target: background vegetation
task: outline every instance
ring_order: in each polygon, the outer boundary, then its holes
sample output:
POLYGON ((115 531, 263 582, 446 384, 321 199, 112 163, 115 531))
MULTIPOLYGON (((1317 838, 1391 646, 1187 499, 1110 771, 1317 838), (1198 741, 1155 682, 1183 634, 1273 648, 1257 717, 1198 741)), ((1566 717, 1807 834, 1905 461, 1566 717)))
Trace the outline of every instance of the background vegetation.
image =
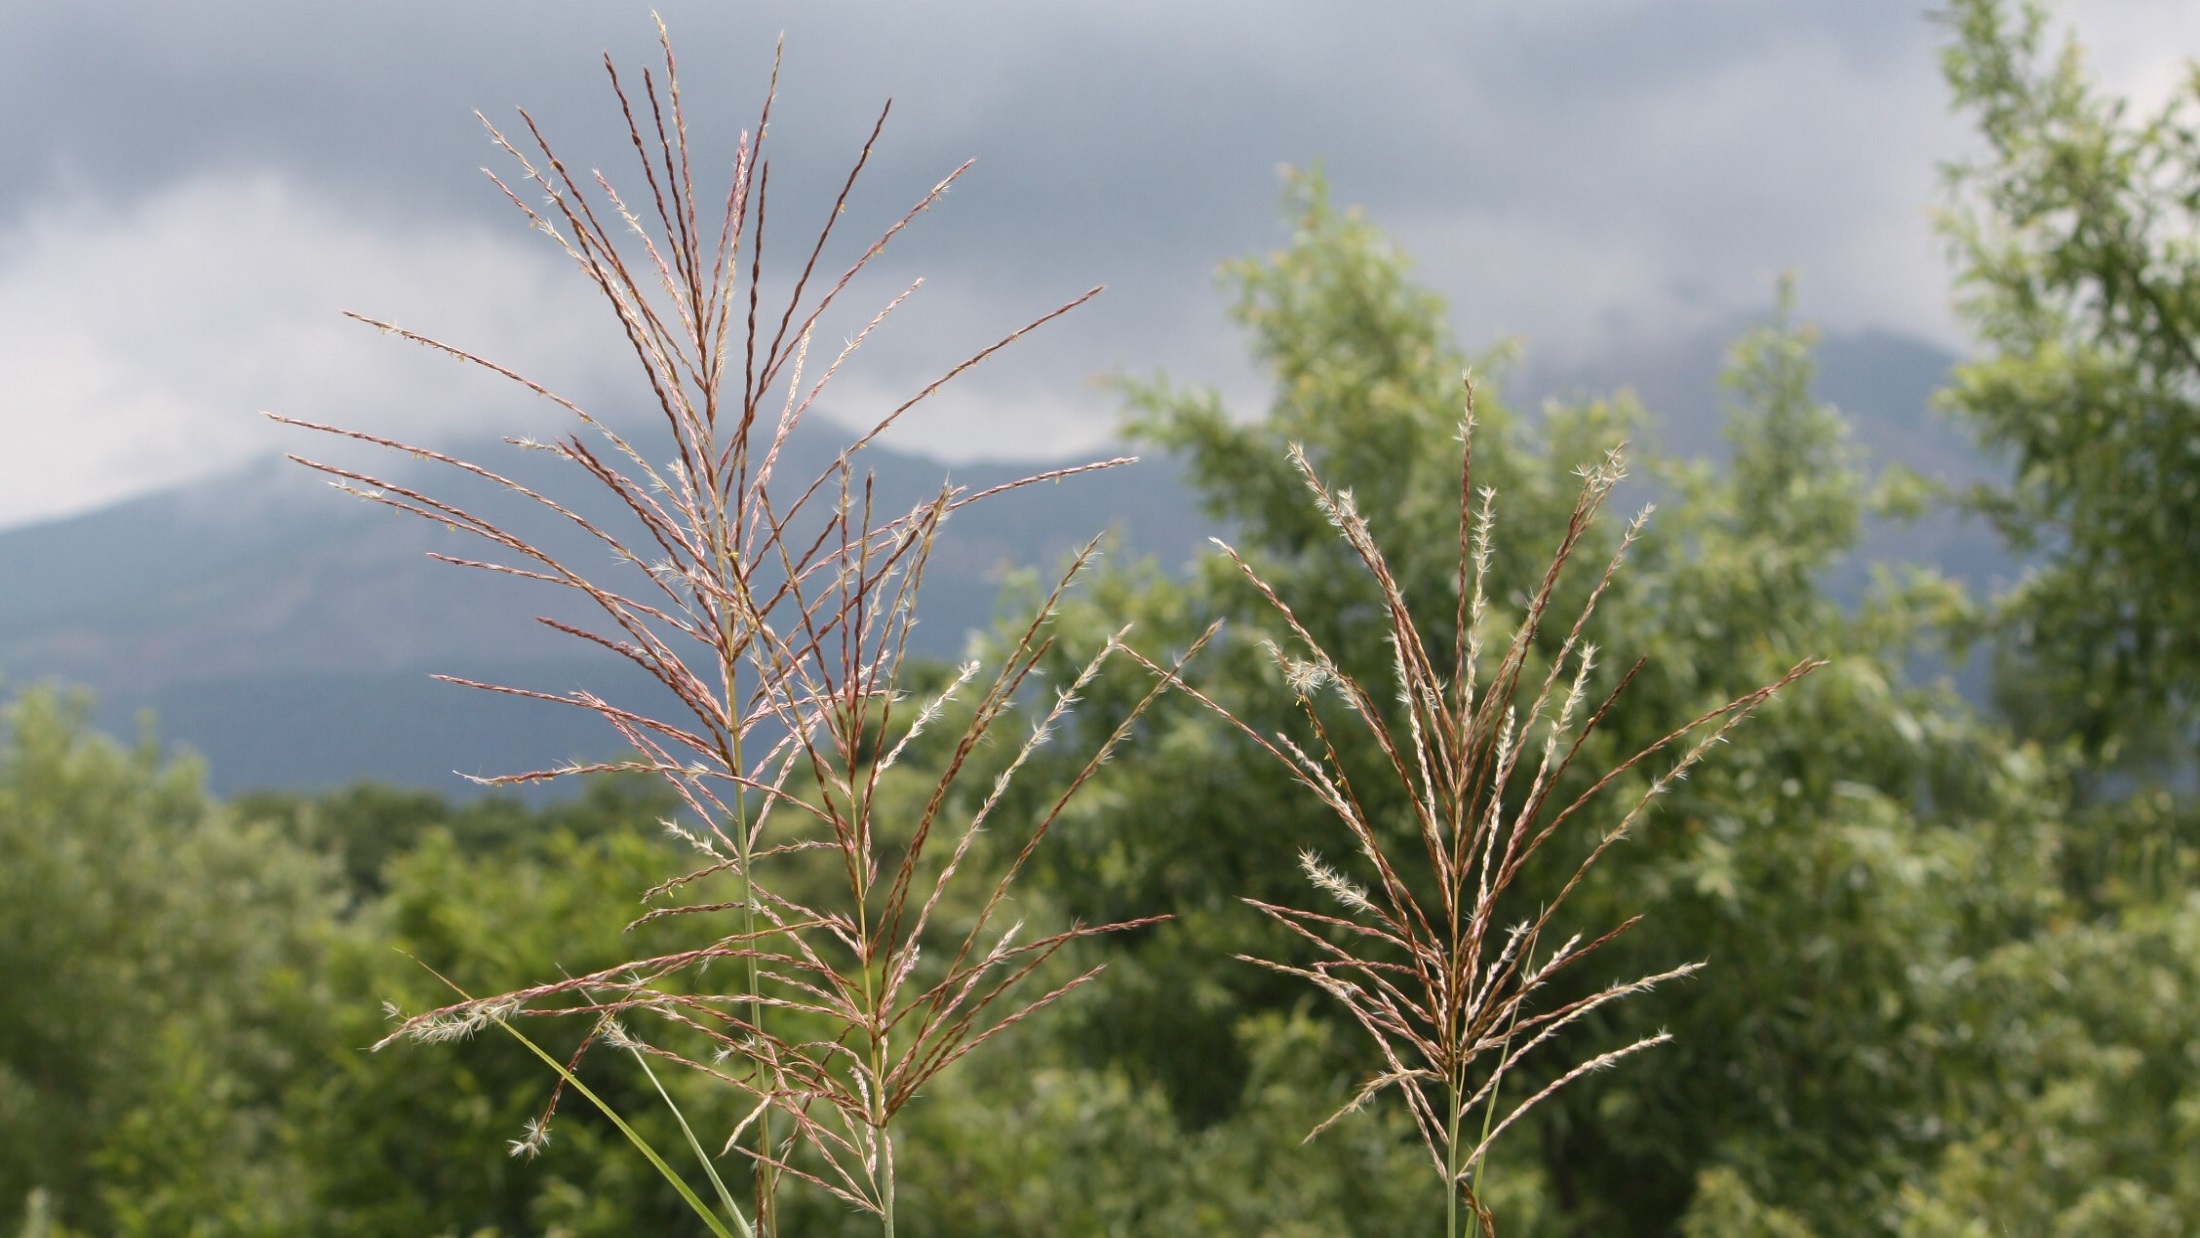
MULTIPOLYGON (((1815 655, 1831 664, 1769 705, 1572 899, 1584 926, 1650 911, 1597 974, 1644 974, 1702 958, 1699 977, 1608 1008, 1552 1061, 1575 1061, 1665 1028, 1675 1041, 1563 1092, 1500 1145, 1482 1186, 1507 1235, 2185 1234, 2200 1218, 2200 823, 2193 796, 2200 683, 2191 564, 2200 559, 2200 82, 2149 118, 2097 96, 2041 15, 1965 0, 1947 14, 1954 99, 1987 138, 1980 160, 1953 173, 1947 229, 1981 352, 1946 392, 1946 408, 2016 461, 2009 484, 1968 496, 2038 567, 2011 597, 1973 600, 1926 572, 1886 567, 1866 601, 1844 609, 1824 588, 1867 516, 1940 500, 1858 458, 1837 411, 1811 399, 1811 333, 1781 314, 1732 348, 1725 462, 1650 459, 1639 492, 1662 510, 1602 609, 1608 666, 1650 663, 1600 743, 1619 754, 1815 655), (1975 709, 1925 672, 1968 648, 1994 660, 1994 707, 1975 709)), ((378 788, 214 801, 192 761, 93 733, 80 700, 34 688, 7 705, 0 742, 0 1195, 21 1234, 683 1234, 694 1219, 613 1131, 571 1112, 537 1160, 505 1155, 549 1087, 544 1069, 508 1038, 364 1052, 385 1033, 384 1001, 417 1011, 447 994, 423 963, 478 993, 629 959, 635 897, 680 863, 659 840, 663 793, 616 779, 547 809, 378 788)), ((1074 947, 1107 976, 934 1085, 906 1118, 900 1226, 936 1235, 1385 1235, 1422 1232, 1435 1192, 1403 1115, 1376 1107, 1301 1145, 1365 1074, 1369 1051, 1339 1009, 1234 954, 1290 957, 1293 946, 1239 897, 1301 901, 1300 847, 1335 848, 1332 824, 1226 724, 1187 698, 1164 698, 1049 839, 1019 911, 1037 926, 1175 913, 1170 923, 1074 947)), ((1133 435, 1179 455, 1210 508, 1348 670, 1385 674, 1384 618, 1284 458, 1297 441, 1331 483, 1352 488, 1421 614, 1452 613, 1459 372, 1502 372, 1504 355, 1470 356, 1380 231, 1302 179, 1289 188, 1290 243, 1226 271, 1226 287, 1276 396, 1260 417, 1160 378, 1125 382, 1133 435)), ((1184 578, 1125 564, 1094 576, 1057 623, 1059 679, 1131 620, 1149 651, 1183 646, 1218 618, 1227 634, 1187 675, 1254 725, 1279 724, 1297 708, 1260 653, 1274 620, 1236 572, 1213 563, 1184 578)), ((1627 396, 1529 415, 1483 403, 1476 470, 1501 496, 1500 597, 1527 591, 1573 502, 1575 466, 1655 425, 1627 396)), ((666 1148, 679 1138, 631 1062, 597 1057, 585 1077, 666 1148)), ((1103 736, 1148 686, 1132 669, 1098 680, 1076 725, 1103 736)), ((781 1221, 789 1235, 869 1232, 842 1204, 795 1193, 781 1221)), ((681 1091, 691 1118, 726 1101, 681 1091)))

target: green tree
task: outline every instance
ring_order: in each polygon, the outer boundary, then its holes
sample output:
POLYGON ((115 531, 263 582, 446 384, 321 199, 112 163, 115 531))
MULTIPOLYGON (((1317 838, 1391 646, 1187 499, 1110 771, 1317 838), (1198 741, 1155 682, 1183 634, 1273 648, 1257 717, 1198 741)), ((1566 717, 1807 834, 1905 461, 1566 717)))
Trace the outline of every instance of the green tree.
POLYGON ((284 1095, 297 1064, 330 1029, 323 961, 335 934, 338 908, 328 864, 269 829, 241 821, 208 798, 197 763, 168 756, 149 738, 127 748, 89 730, 85 700, 32 690, 0 710, 0 1023, 0 1198, 11 1213, 36 1189, 54 1222, 106 1235, 294 1234, 305 1217, 301 1169, 281 1129, 284 1095))
POLYGON ((2044 7, 2007 0, 1955 0, 1943 18, 1955 33, 1944 62, 1956 106, 1975 120, 1985 151, 1951 169, 1952 208, 1943 216, 1962 291, 1960 308, 1987 351, 1959 369, 1944 402, 2013 461, 2013 480, 1977 497, 2005 534, 2041 564, 2000 608, 2009 663, 2002 679, 2013 717, 2028 733, 2077 739, 2089 755, 2126 768, 2166 760, 2189 767, 2200 709, 2200 591, 2191 586, 2200 551, 2200 70, 2192 70, 2160 111, 2143 117, 2090 83, 2075 39, 2050 48, 2044 7))
MULTIPOLYGON (((1708 1180, 1828 1232, 1884 1232, 1896 1224, 1898 1192, 1940 1145, 1947 1098, 1931 1033, 1945 976, 2049 914, 2049 799, 2040 760, 1981 723, 1946 691, 1907 687, 1900 671, 1948 607, 1951 592, 1928 577, 1893 580, 1858 614, 1845 614, 1817 584, 1836 556, 1852 551, 1870 495, 1838 415, 1811 400, 1808 334, 1779 322, 1742 340, 1731 367, 1733 467, 1653 467, 1665 506, 1601 610, 1606 688, 1640 656, 1648 662, 1597 742, 1622 755, 1813 654, 1833 663, 1767 709, 1584 889, 1577 928, 1649 914, 1599 966, 1623 976, 1708 957, 1701 979, 1619 1007, 1551 1060, 1578 1061, 1666 1026, 1677 1040, 1559 1096, 1502 1166, 1559 1233, 1670 1233, 1708 1180)), ((1131 385, 1136 431, 1176 451, 1237 545, 1355 675, 1382 682, 1389 658, 1373 598, 1285 462, 1285 445, 1300 441, 1322 475, 1352 489, 1419 615, 1450 615, 1456 602, 1458 377, 1467 357, 1448 337, 1439 301, 1410 282, 1404 259, 1365 221, 1302 180, 1292 189, 1290 245, 1226 273, 1276 397, 1264 418, 1234 417, 1216 396, 1155 382, 1131 385)), ((1120 943, 1106 1008, 1077 1031, 1085 1054, 1160 1088, 1192 1130, 1234 1119, 1251 1065, 1235 1030, 1255 1013, 1298 1010, 1304 994, 1230 958, 1288 950, 1238 898, 1298 902, 1297 849, 1336 850, 1320 811, 1202 712, 1178 702, 1147 716, 1133 752, 1095 788, 1051 859, 1052 894, 1070 914, 1099 918, 1170 908, 1178 919, 1120 943)), ((1626 398, 1523 418, 1488 401, 1479 406, 1475 474, 1497 490, 1500 594, 1529 589, 1571 506, 1575 468, 1645 422, 1626 398)), ((1296 709, 1259 647, 1270 621, 1234 573, 1209 564, 1182 583, 1133 568, 1098 582, 1086 611, 1065 621, 1072 647, 1136 618, 1151 649, 1181 644, 1217 617, 1232 633, 1191 671, 1199 688, 1270 730, 1296 709)), ((1104 726, 1134 684, 1100 684, 1090 725, 1104 726)), ((1370 804, 1370 815, 1410 829, 1403 806, 1370 804)))
POLYGON ((643 777, 624 774, 592 778, 572 796, 534 805, 508 794, 483 795, 456 803, 432 791, 365 782, 319 793, 284 790, 247 792, 232 799, 231 808, 241 818, 267 822, 309 849, 336 857, 352 898, 367 902, 387 890, 386 869, 435 833, 445 834, 460 853, 474 856, 502 850, 521 855, 561 832, 582 840, 639 828, 645 832, 679 808, 675 797, 643 777))
POLYGON ((1852 552, 1870 496, 1839 413, 1811 398, 1810 334, 1777 321, 1738 340, 1726 373, 1731 464, 1717 473, 1701 463, 1668 471, 1673 497, 1661 537, 1648 545, 1624 628, 1649 657, 1654 690, 1686 704, 1807 651, 1831 664, 1773 704, 1673 801, 1664 824, 1606 876, 1607 917, 1637 903, 1651 918, 1627 949, 1653 957, 1707 957, 1701 980, 1626 1015, 1674 1030, 1677 1043, 1571 1099, 1550 1124, 1554 1182, 1588 1232, 1662 1232, 1710 1177, 1743 1184, 1764 1203, 1827 1233, 1884 1231, 1896 1193, 1943 1138, 1944 1072, 1935 1041, 1945 981, 1970 959, 2042 924, 2054 911, 2050 784, 2037 753, 2011 745, 1945 689, 1908 685, 1903 670, 1953 599, 1930 575, 1892 576, 1856 613, 1844 613, 1818 584, 1840 555, 1852 552))
POLYGON ((2015 465, 2011 482, 1973 497, 2038 565, 2013 594, 1995 601, 1998 694, 2018 729, 2051 742, 2065 822, 2056 841, 2067 902, 2043 932, 2003 942, 1943 987, 1934 1050, 1953 1086, 1946 1117, 1952 1137, 1929 1177, 1904 1188, 1898 1209, 1905 1234, 2183 1234, 2200 1210, 2200 1180, 2194 1177, 2200 1069, 2192 1054, 2200 975, 2193 966, 2200 823, 2190 791, 2200 713, 2200 601, 2190 582, 2200 535, 2200 74, 2192 70, 2160 111, 2143 117, 2092 84, 2074 38, 2051 45, 2046 8, 2000 0, 1955 0, 1944 17, 1953 34, 1944 64, 1957 106, 1976 119, 1985 150, 1950 173, 1954 202, 1944 221, 1963 287, 1962 306, 1987 353, 1958 371, 1944 401, 2015 465))
POLYGON ((1939 1022, 1949 1041, 1945 1056, 1965 1083, 1957 1120, 1961 1135, 1938 1161, 1933 1177, 1904 1192, 1902 1231, 1922 1238, 1967 1238, 2009 1233, 2139 1236, 2186 1234, 2200 1213, 2200 917, 2200 896, 2133 909, 2121 916, 2065 926, 1996 951, 1955 985, 1939 1022))
MULTIPOLYGON (((460 821, 483 811, 521 824, 512 843, 465 848, 460 830, 433 826, 380 870, 385 892, 357 912, 351 933, 329 959, 329 984, 338 997, 333 1030, 301 1066, 287 1121, 307 1160, 316 1232, 330 1235, 703 1233, 699 1222, 614 1129, 575 1097, 561 1107, 539 1156, 515 1157, 512 1146, 542 1112, 559 1080, 515 1039, 489 1027, 463 1045, 376 1044, 391 1030, 385 1007, 416 1009, 452 1000, 444 978, 470 993, 493 992, 604 966, 663 933, 620 931, 643 910, 636 897, 668 867, 670 849, 654 840, 656 802, 610 796, 532 811, 510 804, 446 809, 442 816, 460 821)), ((593 1054, 581 1077, 666 1154, 693 1168, 670 1114, 630 1055, 593 1054)), ((530 1024, 525 1031, 553 1053, 570 1053, 586 1028, 530 1024)), ((692 1115, 708 1102, 668 1078, 692 1115)), ((333 798, 338 808, 361 802, 349 794, 333 798)))
MULTIPOLYGON (((198 763, 166 755, 150 738, 124 747, 90 730, 86 701, 33 690, 0 713, 0 1116, 0 1233, 25 1216, 35 1232, 134 1236, 604 1234, 699 1232, 693 1218, 608 1123, 571 1105, 539 1160, 515 1160, 506 1150, 544 1106, 557 1078, 520 1045, 497 1033, 458 1049, 367 1048, 388 1033, 383 1004, 432 1005, 450 994, 428 966, 475 991, 497 990, 626 956, 637 897, 671 862, 656 823, 674 809, 670 794, 633 780, 601 779, 574 799, 537 808, 495 797, 453 805, 431 794, 362 786, 318 796, 258 794, 226 807, 206 796, 198 763)), ((666 1107, 629 1057, 608 1055, 584 1075, 668 1154, 683 1145, 666 1107)), ((668 1079, 693 1113, 710 1103, 668 1079)))

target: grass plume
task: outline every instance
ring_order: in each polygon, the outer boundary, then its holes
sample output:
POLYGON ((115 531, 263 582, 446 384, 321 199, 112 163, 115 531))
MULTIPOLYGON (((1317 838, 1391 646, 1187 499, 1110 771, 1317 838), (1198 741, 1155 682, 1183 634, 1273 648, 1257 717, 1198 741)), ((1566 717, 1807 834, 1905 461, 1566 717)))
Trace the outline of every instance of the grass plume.
POLYGON ((582 1057, 598 1045, 699 1072, 746 1098, 722 1151, 744 1153, 756 1170, 750 1215, 729 1218, 745 1231, 776 1233, 774 1200, 785 1176, 799 1175, 894 1226, 894 1116, 941 1070, 1091 977, 1041 971, 1072 940, 1123 925, 1081 926, 1026 938, 1006 916, 1011 885, 1067 801, 1131 731, 1126 718, 1051 802, 980 865, 972 851, 1008 784, 1119 643, 1103 648, 982 795, 956 794, 972 754, 1034 689, 1057 599, 1095 552, 1088 544, 989 676, 970 663, 941 690, 913 697, 902 680, 920 585, 945 520, 962 507, 1011 489, 1123 461, 1048 471, 976 494, 948 486, 909 510, 883 511, 858 454, 917 405, 1019 337, 1090 299, 1093 288, 969 354, 854 436, 819 475, 790 483, 778 476, 792 438, 856 348, 917 289, 895 295, 822 367, 810 352, 817 327, 871 262, 970 165, 954 169, 832 276, 824 259, 888 115, 883 109, 790 280, 765 271, 770 91, 754 128, 739 139, 722 199, 699 190, 676 62, 660 23, 663 62, 634 85, 604 61, 639 171, 640 190, 623 193, 604 173, 576 174, 524 110, 516 134, 483 122, 518 174, 491 179, 603 296, 660 416, 649 438, 631 436, 564 395, 470 350, 368 318, 364 322, 514 381, 559 407, 577 424, 553 440, 513 439, 566 465, 589 501, 559 497, 452 455, 355 430, 276 419, 427 460, 468 485, 488 484, 611 560, 608 571, 429 488, 294 456, 363 498, 479 538, 485 553, 435 556, 457 565, 550 585, 586 603, 589 622, 544 616, 540 622, 638 667, 675 705, 661 711, 622 706, 603 694, 451 679, 472 688, 586 710, 604 719, 634 755, 483 780, 503 786, 604 772, 645 770, 673 786, 687 811, 666 826, 701 854, 699 865, 650 890, 639 923, 673 918, 696 928, 692 947, 404 1017, 390 1036, 435 1042, 532 1017, 582 1018, 590 1029, 515 1151, 537 1149, 582 1057), (951 723, 956 729, 913 810, 880 788, 916 736, 951 723), (766 306, 767 285, 788 287, 784 303, 766 306))
POLYGON ((1589 697, 1597 650, 1584 639, 1591 619, 1647 519, 1648 508, 1629 526, 1540 675, 1530 673, 1563 574, 1625 472, 1620 450, 1581 472, 1582 485, 1559 545, 1509 633, 1493 643, 1489 583, 1496 524, 1495 494, 1473 486, 1473 389, 1470 379, 1461 443, 1456 631, 1447 665, 1440 664, 1350 491, 1331 489, 1296 445, 1290 455, 1314 502, 1369 574, 1379 595, 1396 680, 1387 700, 1345 671, 1252 564, 1217 541, 1293 637, 1292 647, 1268 644, 1275 665, 1302 708, 1305 735, 1264 734, 1157 663, 1147 667, 1222 714, 1323 803, 1342 826, 1366 886, 1310 850, 1299 858, 1308 881, 1338 908, 1331 913, 1247 899, 1304 943, 1312 961, 1248 960, 1303 979, 1342 1003, 1377 1046, 1381 1067, 1310 1138, 1383 1094, 1396 1092, 1409 1111, 1448 1194, 1446 1234, 1457 1238, 1463 1219, 1494 1235, 1494 1219, 1476 1192, 1476 1175, 1494 1141, 1530 1109, 1573 1081, 1668 1039, 1660 1033, 1563 1067, 1525 1098, 1502 1087, 1526 1058, 1599 1008, 1698 970, 1696 962, 1606 985, 1586 995, 1547 1001, 1553 981, 1637 923, 1633 917, 1592 937, 1547 944, 1554 919, 1592 867, 1639 822, 1648 807, 1763 701, 1820 664, 1803 661, 1778 680, 1711 710, 1605 770, 1576 791, 1575 762, 1641 667, 1637 662, 1601 700, 1589 697), (1347 775, 1330 699, 1373 740, 1380 771, 1405 791, 1420 854, 1407 856, 1379 825, 1347 775), (1507 921, 1508 894, 1557 839, 1582 850, 1550 897, 1523 917, 1507 921), (1567 829, 1591 802, 1639 772, 1648 773, 1640 791, 1583 845, 1567 829))

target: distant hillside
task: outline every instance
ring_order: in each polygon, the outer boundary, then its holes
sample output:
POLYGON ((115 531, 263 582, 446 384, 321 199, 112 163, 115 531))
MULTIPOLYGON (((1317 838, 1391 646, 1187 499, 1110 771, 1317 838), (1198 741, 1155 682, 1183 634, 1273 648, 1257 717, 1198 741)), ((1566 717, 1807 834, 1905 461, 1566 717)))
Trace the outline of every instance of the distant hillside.
MULTIPOLYGON (((138 711, 153 710, 162 735, 206 756, 216 788, 337 785, 363 776, 454 790, 466 787, 451 771, 508 773, 614 747, 607 727, 580 712, 490 696, 430 680, 430 671, 551 690, 642 681, 618 660, 530 621, 546 605, 571 618, 570 603, 555 589, 429 561, 426 550, 479 555, 483 543, 331 491, 306 469, 275 461, 75 518, 0 532, 0 671, 10 684, 53 679, 92 690, 103 725, 127 734, 138 711)), ((1101 530, 1117 529, 1123 555, 1152 555, 1172 569, 1191 557, 1204 525, 1167 462, 1147 462, 1054 483, 964 509, 949 520, 928 571, 917 651, 941 658, 958 655, 970 631, 988 624, 1003 575, 1013 567, 1049 567, 1101 530)), ((882 510, 906 509, 936 492, 943 481, 983 488, 1030 471, 1000 464, 956 467, 876 447, 867 453, 882 510)), ((558 462, 494 442, 459 445, 456 451, 572 495, 574 478, 536 477, 558 462)), ((803 439, 783 475, 813 476, 830 449, 816 437, 803 439)), ((447 471, 431 485, 488 504, 496 497, 456 486, 447 471)), ((424 476, 434 466, 405 462, 404 476, 424 476)))
MULTIPOLYGON (((1896 463, 1956 489, 2006 476, 2006 469, 1982 455, 1963 430, 1929 406, 1958 357, 1916 338, 1882 331, 1828 334, 1817 349, 1817 395, 1842 411, 1872 470, 1896 463)), ((1719 382, 1729 345, 1749 323, 1740 320, 1721 331, 1705 333, 1681 345, 1613 358, 1591 370, 1556 372, 1529 370, 1514 384, 1524 403, 1539 404, 1545 396, 1567 399, 1631 388, 1655 420, 1652 446, 1675 455, 1723 458, 1722 412, 1732 399, 1719 382)), ((1838 597, 1854 601, 1869 586, 1872 563, 1906 562, 1935 566, 1984 597, 2008 588, 2018 567, 1982 522, 1941 510, 1913 523, 1870 522, 1858 553, 1837 568, 1828 584, 1838 597)))
MULTIPOLYGON (((206 755, 216 788, 323 787, 367 777, 457 791, 467 786, 450 772, 508 773, 613 747, 607 729, 586 714, 488 696, 429 680, 431 670, 555 691, 583 684, 645 691, 619 662, 529 621, 543 606, 565 606, 557 591, 430 562, 427 549, 476 551, 471 540, 334 493, 303 468, 275 462, 74 518, 0 533, 0 673, 10 685, 53 678, 96 692, 103 726, 127 734, 138 711, 153 710, 162 736, 206 755)), ((951 658, 989 618, 1005 571, 1052 564, 1102 528, 1120 531, 1125 556, 1150 555, 1173 570, 1199 552, 1210 527, 1168 460, 1155 460, 978 504, 951 519, 927 578, 919 652, 951 658)), ((1865 334, 1829 338, 1821 349, 1821 394, 1844 408, 1870 453, 1961 485, 1993 473, 1959 434, 1925 409, 1953 358, 1903 336, 1865 334)), ((1521 376, 1516 395, 1567 397, 1631 384, 1661 422, 1667 450, 1717 455, 1723 337, 1585 373, 1521 376)), ((1901 559, 1935 564, 1985 590, 2010 577, 2012 565, 1984 530, 1939 514, 1912 527, 1874 527, 1867 548, 1829 582, 1846 597, 1860 593, 1873 560, 1901 559)), ((902 510, 935 492, 944 479, 983 488, 1036 466, 957 466, 877 448, 869 454, 882 507, 902 510)), ((458 452, 535 479, 555 461, 493 442, 460 445, 458 452)), ((803 438, 784 475, 813 475, 831 448, 818 437, 803 438)), ((436 492, 467 494, 443 476, 436 492)), ((404 461, 409 475, 433 467, 404 461)))

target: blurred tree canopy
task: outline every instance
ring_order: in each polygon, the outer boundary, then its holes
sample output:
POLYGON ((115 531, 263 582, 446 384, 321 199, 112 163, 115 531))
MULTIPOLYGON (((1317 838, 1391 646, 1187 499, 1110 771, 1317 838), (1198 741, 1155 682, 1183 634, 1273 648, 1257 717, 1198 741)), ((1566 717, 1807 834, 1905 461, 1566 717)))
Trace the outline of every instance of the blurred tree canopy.
MULTIPOLYGON (((1946 1059, 1936 1050, 1951 976, 2000 943, 2032 933, 2056 914, 2052 786, 2042 762, 1940 688, 1907 685, 1902 669, 1949 612, 1950 590, 1929 576, 1889 579, 1858 613, 1843 613, 1818 583, 1855 541, 1871 493, 1838 413, 1811 400, 1809 334, 1780 318, 1737 341, 1728 371, 1730 467, 1651 460, 1645 469, 1662 506, 1599 613, 1607 688, 1640 657, 1647 665, 1594 742, 1608 762, 1814 654, 1833 663, 1770 706, 1593 877, 1571 929, 1595 933, 1639 911, 1649 914, 1582 985, 1707 957, 1702 977, 1628 1004, 1562 1046, 1530 1090, 1567 1065, 1665 1027, 1676 1042, 1578 1085, 1542 1111, 1496 1176, 1521 1176, 1520 1214, 1546 1217, 1553 1232, 1668 1234, 1684 1221, 1706 1175, 1835 1233, 1892 1225, 1899 1190, 1945 1137, 1946 1059)), ((1363 218, 1333 208, 1316 179, 1295 183, 1289 247, 1229 270, 1237 307, 1278 393, 1264 418, 1232 417, 1212 394, 1134 383, 1135 429, 1180 453, 1243 552, 1353 672, 1385 684, 1390 657, 1373 597, 1284 459, 1287 443, 1303 443, 1320 473, 1354 492, 1419 615, 1455 614, 1461 351, 1446 338, 1441 304, 1409 282, 1403 260, 1363 218)), ((1113 766, 1045 862, 1064 909, 1090 917, 1168 908, 1178 920, 1127 942, 1080 1036, 1109 1062, 1161 1088, 1184 1124, 1231 1121, 1251 1067, 1237 1029, 1257 1017, 1339 1018, 1297 984, 1232 960, 1292 949, 1238 899, 1298 899, 1297 851, 1342 848, 1319 809, 1207 712, 1181 700, 1148 715, 1137 755, 1113 766)), ((1523 595, 1561 535, 1578 467, 1647 422, 1626 398, 1523 417, 1483 395, 1476 403, 1475 480, 1498 491, 1497 597, 1523 595)), ((1280 634, 1233 569, 1210 562, 1185 581, 1134 568, 1103 578, 1067 624, 1088 643, 1130 618, 1159 650, 1222 618, 1232 634, 1188 672, 1194 684, 1264 730, 1286 727, 1298 706, 1259 647, 1280 634)), ((1134 687, 1125 682, 1086 719, 1105 728, 1134 687)), ((1332 1035, 1349 1057, 1353 1032, 1339 1020, 1332 1035)), ((1364 776, 1362 798, 1393 793, 1364 776)), ((1396 1232, 1369 1218, 1351 1232, 1396 1232)), ((1442 618, 1429 644, 1449 648, 1442 618)))
POLYGON ((1959 307, 1984 346, 1984 355, 1960 368, 1944 399, 1990 446, 2007 450, 2015 469, 2010 484, 1976 496, 2007 536, 2043 562, 2000 612, 2015 663, 2008 675, 2015 719, 2031 733, 2075 737, 2109 764, 2170 758, 2190 768, 2200 698, 2200 591, 2191 586, 2200 551, 2200 70, 2191 68, 2159 112, 2135 118, 2126 103, 2093 87, 2074 37, 2051 46, 2047 10, 2001 0, 1958 0, 1943 17, 1956 35, 1944 57, 1956 107, 1975 118, 1985 152, 1950 169, 1954 206, 1943 216, 1962 292, 1959 307))
POLYGON ((263 827, 239 820, 206 797, 194 763, 166 759, 150 740, 126 747, 89 732, 84 701, 31 692, 0 712, 0 1053, 0 1196, 16 1207, 38 1188, 56 1217, 104 1234, 282 1233, 301 1223, 306 1203, 286 1165, 281 1100, 301 1063, 332 1032, 326 963, 340 908, 327 862, 263 827))

